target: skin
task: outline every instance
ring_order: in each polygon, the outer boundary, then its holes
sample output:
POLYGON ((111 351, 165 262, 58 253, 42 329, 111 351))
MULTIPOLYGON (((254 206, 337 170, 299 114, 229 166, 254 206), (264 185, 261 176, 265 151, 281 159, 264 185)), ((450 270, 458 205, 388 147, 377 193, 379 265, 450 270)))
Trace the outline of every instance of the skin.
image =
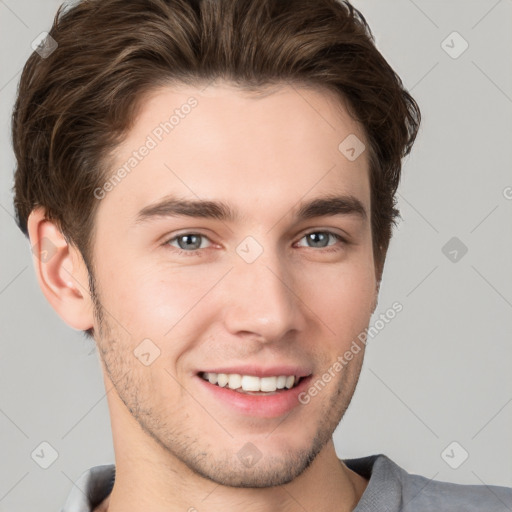
POLYGON ((93 327, 100 355, 111 420, 116 461, 116 479, 112 494, 97 510, 120 511, 301 511, 354 510, 368 482, 345 466, 337 457, 331 436, 351 401, 363 360, 364 348, 306 405, 298 405, 288 414, 276 417, 256 417, 229 408, 206 391, 196 376, 197 370, 230 364, 256 364, 263 367, 281 363, 306 365, 318 379, 368 325, 377 300, 378 286, 372 246, 367 152, 350 162, 337 148, 350 133, 365 141, 364 129, 350 117, 342 103, 328 92, 283 84, 259 97, 219 81, 208 88, 177 86, 158 89, 145 99, 134 125, 115 154, 115 165, 121 166, 160 122, 193 95, 199 103, 122 181, 101 200, 96 219, 93 258, 97 297, 102 309, 95 312, 89 289, 87 269, 76 247, 67 244, 57 227, 45 218, 43 208, 33 210, 28 224, 32 244, 46 237, 57 247, 48 262, 35 258, 37 276, 45 296, 67 324, 80 331, 93 327), (223 201, 240 214, 237 221, 183 217, 163 217, 135 224, 138 211, 170 194, 181 198, 223 201), (297 222, 298 203, 334 194, 357 197, 367 211, 366 218, 353 214, 321 216, 297 222), (144 339, 150 339, 161 353, 149 366, 142 364, 132 353, 144 339), (235 250, 248 235, 255 239, 264 252, 250 265, 235 250), (262 455, 253 467, 243 465, 236 453, 250 441, 262 455), (329 236, 325 247, 313 244, 307 234, 329 231, 344 236, 346 243, 329 236), (199 249, 190 250, 175 237, 189 233, 204 235, 199 249))

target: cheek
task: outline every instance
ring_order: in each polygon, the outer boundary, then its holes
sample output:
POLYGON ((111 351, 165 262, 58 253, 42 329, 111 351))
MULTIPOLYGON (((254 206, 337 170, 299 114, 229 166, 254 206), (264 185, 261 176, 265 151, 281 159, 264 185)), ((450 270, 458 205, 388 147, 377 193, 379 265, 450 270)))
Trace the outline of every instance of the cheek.
MULTIPOLYGON (((111 272, 106 277, 106 284, 104 305, 119 322, 131 333, 134 338, 147 337, 163 338, 167 336, 176 337, 183 333, 186 325, 190 329, 190 316, 200 303, 207 292, 212 288, 222 275, 222 271, 217 272, 213 269, 199 271, 199 267, 177 268, 156 264, 145 267, 135 264, 124 267, 127 272, 111 272)), ((194 323, 199 323, 197 316, 194 323)))
POLYGON ((376 292, 376 282, 373 266, 366 264, 362 260, 358 264, 329 266, 316 269, 314 276, 305 276, 302 284, 303 290, 301 296, 305 297, 305 302, 319 317, 339 345, 340 340, 347 344, 355 337, 366 328, 370 319, 376 292))

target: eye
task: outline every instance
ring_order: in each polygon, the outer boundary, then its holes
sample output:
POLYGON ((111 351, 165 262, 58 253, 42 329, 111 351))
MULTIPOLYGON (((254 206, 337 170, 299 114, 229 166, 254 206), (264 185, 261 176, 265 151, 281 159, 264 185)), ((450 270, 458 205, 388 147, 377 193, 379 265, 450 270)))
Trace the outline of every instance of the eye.
MULTIPOLYGON (((179 254, 192 256, 198 255, 201 249, 205 249, 211 246, 211 243, 207 236, 197 233, 184 233, 175 236, 167 240, 163 245, 172 248, 179 254)), ((341 242, 343 245, 348 243, 342 236, 330 231, 314 231, 303 236, 297 244, 298 246, 321 249, 325 249, 328 251, 335 251, 340 249, 335 242, 341 242), (306 240, 306 245, 299 242, 306 240)))
POLYGON ((194 252, 200 249, 206 248, 203 242, 209 239, 204 235, 196 233, 185 233, 176 236, 166 241, 163 245, 169 245, 183 252, 194 252))
POLYGON ((300 240, 306 240, 307 247, 314 248, 324 248, 329 247, 336 244, 329 244, 329 240, 337 242, 345 242, 344 238, 337 234, 329 231, 314 231, 316 232, 311 232, 303 236, 300 240))

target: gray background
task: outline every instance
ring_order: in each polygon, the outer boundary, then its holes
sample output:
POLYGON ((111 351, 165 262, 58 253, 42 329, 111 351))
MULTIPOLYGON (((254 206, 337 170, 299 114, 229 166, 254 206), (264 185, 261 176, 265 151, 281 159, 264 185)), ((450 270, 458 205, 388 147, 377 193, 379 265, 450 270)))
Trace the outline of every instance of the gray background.
MULTIPOLYGON (((352 405, 334 436, 338 453, 342 459, 384 452, 410 472, 445 481, 472 484, 512 485, 512 380, 509 373, 512 351, 512 187, 512 82, 510 51, 512 44, 512 1, 356 0, 353 4, 363 12, 374 32, 378 46, 420 105, 425 120, 412 155, 405 163, 399 203, 403 219, 392 241, 375 318, 398 300, 404 308, 369 344, 361 377, 352 405), (469 249, 463 257, 458 247, 457 262, 443 247, 454 236, 469 249), (455 59, 463 44, 456 31, 469 43, 468 49, 455 59), (464 450, 470 455, 463 464, 464 450)), ((0 110, 0 182, 1 263, 0 268, 0 426, 1 432, 0 511, 59 510, 74 481, 88 467, 113 461, 110 426, 100 366, 93 344, 77 332, 67 327, 47 304, 36 282, 29 244, 14 224, 11 190, 14 163, 10 143, 9 118, 21 69, 31 50, 31 41, 50 26, 59 1, 0 0, 0 110), (47 469, 42 469, 30 455, 45 440, 58 452, 58 459, 47 469)))

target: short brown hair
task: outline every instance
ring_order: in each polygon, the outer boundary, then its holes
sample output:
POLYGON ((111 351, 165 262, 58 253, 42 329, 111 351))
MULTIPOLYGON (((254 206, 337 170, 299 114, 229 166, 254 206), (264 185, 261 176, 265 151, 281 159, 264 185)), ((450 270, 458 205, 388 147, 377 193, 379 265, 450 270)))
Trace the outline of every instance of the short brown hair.
POLYGON ((375 47, 372 33, 362 14, 347 2, 327 0, 85 0, 69 8, 59 8, 49 34, 59 45, 46 59, 34 52, 28 60, 22 74, 12 119, 13 143, 17 163, 14 188, 14 205, 19 227, 27 235, 27 219, 34 206, 45 206, 47 218, 56 221, 64 236, 79 249, 86 263, 91 262, 95 212, 99 202, 92 191, 104 183, 112 172, 108 160, 132 125, 144 94, 172 81, 192 85, 218 78, 230 80, 241 88, 250 89, 290 82, 332 90, 349 105, 352 115, 363 125, 369 147, 372 232, 376 271, 380 280, 393 225, 397 216, 395 195, 400 179, 402 157, 409 153, 420 125, 420 111, 398 76, 375 47))

